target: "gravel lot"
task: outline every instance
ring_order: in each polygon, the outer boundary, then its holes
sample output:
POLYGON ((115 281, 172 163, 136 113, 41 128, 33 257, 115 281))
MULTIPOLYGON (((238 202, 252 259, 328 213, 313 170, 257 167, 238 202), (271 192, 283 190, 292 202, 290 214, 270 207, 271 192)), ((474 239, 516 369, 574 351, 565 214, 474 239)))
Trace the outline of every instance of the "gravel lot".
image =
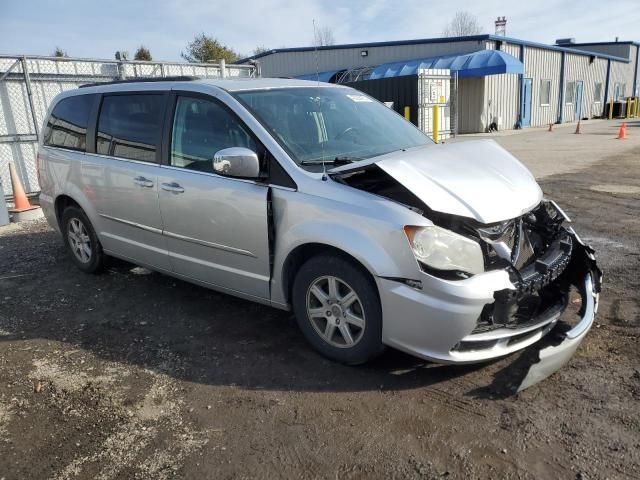
MULTIPOLYGON (((340 366, 322 358, 307 347, 290 314, 226 296, 154 273, 142 274, 131 265, 113 260, 107 273, 97 276, 81 274, 68 259, 58 236, 42 221, 0 227, 0 479, 149 478, 640 478, 640 283, 638 272, 640 261, 640 144, 601 139, 612 142, 611 153, 589 160, 581 170, 544 177, 543 190, 567 209, 581 235, 596 248, 606 280, 596 325, 568 366, 547 380, 516 395, 508 394, 509 367, 518 355, 486 365, 461 367, 429 364, 390 350, 372 364, 356 368, 340 366)), ((560 129, 547 137, 544 148, 554 151, 553 140, 572 133, 560 129)), ((562 139, 563 143, 580 142, 591 133, 562 139)), ((630 125, 628 134, 640 137, 638 123, 630 125)), ((615 125, 598 126, 613 133, 615 125)))

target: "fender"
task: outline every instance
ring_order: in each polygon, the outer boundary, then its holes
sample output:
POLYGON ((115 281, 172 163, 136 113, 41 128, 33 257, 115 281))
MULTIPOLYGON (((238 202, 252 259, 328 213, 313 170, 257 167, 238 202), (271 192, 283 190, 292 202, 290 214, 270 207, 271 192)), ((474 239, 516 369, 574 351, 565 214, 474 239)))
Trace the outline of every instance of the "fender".
POLYGON ((380 235, 372 236, 368 230, 363 231, 358 225, 351 227, 342 222, 331 222, 324 220, 310 219, 302 223, 297 224, 287 231, 276 233, 276 243, 271 292, 272 302, 283 305, 287 303, 284 287, 286 283, 284 278, 286 261, 293 251, 304 245, 311 244, 320 244, 335 248, 342 251, 356 259, 375 277, 418 278, 419 273, 416 261, 407 243, 407 239, 401 229, 379 230, 380 235), (395 255, 391 257, 389 253, 394 251, 395 255))

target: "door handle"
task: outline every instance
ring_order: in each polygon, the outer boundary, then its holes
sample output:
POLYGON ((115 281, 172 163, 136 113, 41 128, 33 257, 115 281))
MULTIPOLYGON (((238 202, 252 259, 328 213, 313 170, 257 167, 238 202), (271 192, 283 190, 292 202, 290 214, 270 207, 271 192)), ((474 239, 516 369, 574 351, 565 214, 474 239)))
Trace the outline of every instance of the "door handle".
POLYGON ((142 176, 138 176, 133 179, 134 184, 138 185, 142 187, 149 188, 153 187, 154 183, 150 180, 142 176))
POLYGON ((179 184, 175 182, 170 182, 172 183, 163 183, 162 182, 161 187, 163 190, 175 193, 182 193, 184 192, 184 188, 179 185, 179 184))

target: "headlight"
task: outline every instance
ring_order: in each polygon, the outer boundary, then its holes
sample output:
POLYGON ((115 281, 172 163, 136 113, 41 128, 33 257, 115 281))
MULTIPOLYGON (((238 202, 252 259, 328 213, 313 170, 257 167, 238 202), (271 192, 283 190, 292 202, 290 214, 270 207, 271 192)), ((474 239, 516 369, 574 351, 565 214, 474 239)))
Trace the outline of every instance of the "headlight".
POLYGON ((460 271, 472 274, 482 273, 484 269, 484 260, 481 248, 477 242, 437 226, 422 227, 410 226, 405 226, 404 230, 417 260, 432 268, 440 270, 451 270, 460 271))

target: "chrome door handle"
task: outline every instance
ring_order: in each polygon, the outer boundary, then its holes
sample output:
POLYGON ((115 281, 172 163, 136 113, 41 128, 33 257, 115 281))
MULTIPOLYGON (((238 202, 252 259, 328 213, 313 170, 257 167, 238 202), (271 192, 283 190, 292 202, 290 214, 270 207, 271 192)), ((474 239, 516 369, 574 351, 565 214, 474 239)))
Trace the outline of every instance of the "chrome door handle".
POLYGON ((133 179, 134 184, 147 188, 149 188, 153 187, 154 183, 150 180, 142 176, 138 176, 133 179))
POLYGON ((175 182, 170 182, 172 183, 163 183, 162 182, 161 187, 163 190, 175 193, 182 193, 184 192, 184 188, 179 185, 179 184, 175 182))

